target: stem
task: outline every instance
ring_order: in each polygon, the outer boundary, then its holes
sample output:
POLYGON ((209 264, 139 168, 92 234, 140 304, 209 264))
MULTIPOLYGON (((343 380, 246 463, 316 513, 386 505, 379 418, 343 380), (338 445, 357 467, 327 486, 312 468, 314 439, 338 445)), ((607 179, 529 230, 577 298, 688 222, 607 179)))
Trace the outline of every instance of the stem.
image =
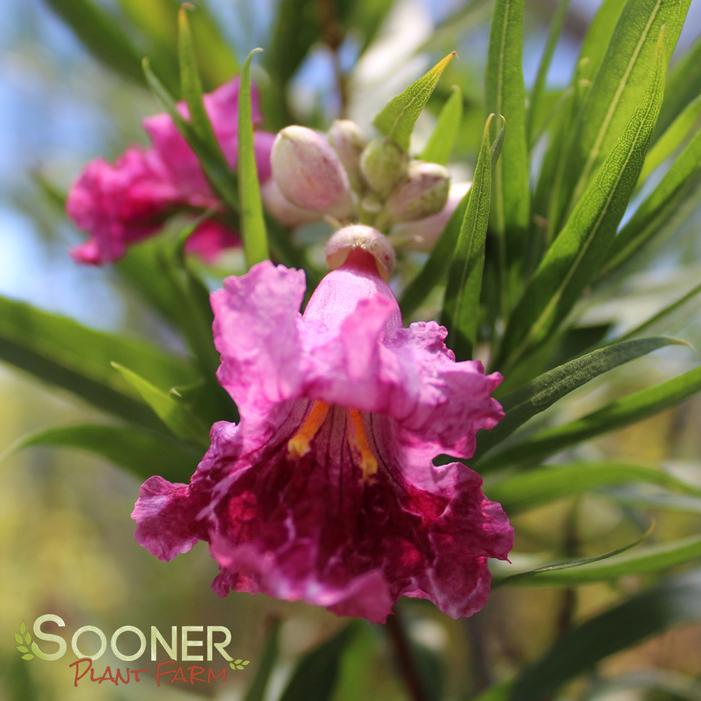
POLYGON ((411 649, 411 644, 398 612, 388 618, 385 626, 385 630, 394 650, 397 666, 408 691, 412 701, 427 701, 428 697, 424 689, 423 684, 416 667, 414 656, 411 649))
POLYGON ((491 675, 486 642, 486 632, 483 617, 478 614, 465 620, 465 629, 470 645, 472 677, 473 677, 472 690, 476 695, 488 688, 494 682, 491 675))

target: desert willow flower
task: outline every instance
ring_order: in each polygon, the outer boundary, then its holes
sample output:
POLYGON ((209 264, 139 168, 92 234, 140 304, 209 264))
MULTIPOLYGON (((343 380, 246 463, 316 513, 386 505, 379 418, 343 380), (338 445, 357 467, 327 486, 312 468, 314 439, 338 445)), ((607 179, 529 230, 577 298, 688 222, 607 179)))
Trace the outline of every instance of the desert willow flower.
POLYGON ((447 330, 432 321, 403 327, 398 304, 387 282, 395 258, 384 234, 365 226, 352 226, 335 233, 326 247, 331 268, 312 295, 302 315, 299 311, 305 288, 303 272, 263 262, 242 277, 231 277, 212 297, 215 344, 222 358, 217 378, 239 406, 240 424, 222 421, 212 426, 210 447, 187 486, 152 477, 144 483, 133 514, 138 542, 164 561, 190 550, 198 540, 206 541, 220 570, 213 587, 222 595, 230 591, 260 592, 286 600, 300 600, 326 607, 339 614, 384 622, 400 595, 429 599, 451 617, 469 616, 484 606, 490 591, 489 557, 505 559, 512 545, 513 530, 500 505, 484 497, 479 476, 460 462, 434 466, 432 458, 444 453, 467 459, 474 453, 476 432, 494 427, 504 413, 491 394, 502 379, 497 373, 486 376, 479 361, 457 362, 444 343, 447 330))

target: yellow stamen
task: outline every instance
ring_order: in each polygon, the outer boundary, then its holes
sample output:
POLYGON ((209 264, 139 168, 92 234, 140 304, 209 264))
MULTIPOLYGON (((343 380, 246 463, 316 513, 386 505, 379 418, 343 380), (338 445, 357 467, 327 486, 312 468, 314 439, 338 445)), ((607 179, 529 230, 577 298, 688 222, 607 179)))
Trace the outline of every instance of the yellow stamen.
POLYGON ((293 458, 300 458, 309 453, 311 446, 311 442, 321 428, 330 410, 330 406, 326 402, 320 401, 314 401, 300 428, 288 442, 288 451, 293 458))
POLYGON ((347 421, 349 433, 349 443, 356 453, 360 461, 359 465, 363 474, 364 480, 369 482, 377 472, 378 468, 378 463, 370 445, 363 421, 362 413, 356 409, 347 409, 347 421))

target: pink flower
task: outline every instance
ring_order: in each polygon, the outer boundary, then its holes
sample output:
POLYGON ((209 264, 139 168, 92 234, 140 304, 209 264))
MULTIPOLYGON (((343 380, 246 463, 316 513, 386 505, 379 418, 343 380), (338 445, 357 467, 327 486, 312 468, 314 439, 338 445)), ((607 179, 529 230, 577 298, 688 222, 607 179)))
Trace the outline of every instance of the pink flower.
POLYGON ((303 273, 266 262, 255 266, 247 275, 226 279, 224 288, 212 294, 215 343, 222 357, 218 379, 238 404, 242 418, 238 425, 222 421, 212 426, 210 447, 188 485, 171 483, 160 477, 152 477, 143 484, 133 514, 138 542, 164 561, 190 550, 199 539, 207 542, 221 572, 212 586, 221 596, 231 591, 260 592, 286 600, 304 600, 340 614, 384 622, 399 595, 429 599, 451 617, 470 616, 485 605, 490 590, 489 557, 506 558, 513 541, 512 528, 500 505, 484 498, 480 476, 459 462, 434 467, 431 460, 441 452, 466 458, 474 453, 476 431, 493 428, 504 413, 491 394, 501 381, 500 374, 485 375, 479 361, 457 362, 444 344, 447 330, 432 321, 403 327, 398 305, 368 249, 377 245, 346 250, 345 262, 323 279, 300 316, 305 285, 303 273))
MULTIPOLYGON (((80 263, 99 264, 115 261, 124 255, 128 246, 156 233, 174 212, 196 212, 211 208, 220 208, 221 204, 209 185, 196 157, 167 114, 160 114, 144 119, 144 125, 153 145, 147 149, 131 147, 113 165, 99 158, 89 163, 72 188, 68 196, 67 211, 77 226, 89 234, 89 240, 73 249, 72 256, 80 263)), ((217 138, 230 165, 236 167, 237 145, 237 111, 240 80, 236 78, 204 97, 204 103, 217 138)), ((206 260, 212 260, 221 249, 238 243, 238 235, 215 220, 203 222, 194 233, 188 248, 203 255, 206 260)), ((270 153, 275 134, 255 132, 255 145, 260 179, 264 183, 270 176, 270 153)), ((253 94, 253 115, 255 124, 260 124, 261 116, 257 95, 253 94)), ((184 104, 178 104, 179 111, 187 118, 189 112, 184 104)))

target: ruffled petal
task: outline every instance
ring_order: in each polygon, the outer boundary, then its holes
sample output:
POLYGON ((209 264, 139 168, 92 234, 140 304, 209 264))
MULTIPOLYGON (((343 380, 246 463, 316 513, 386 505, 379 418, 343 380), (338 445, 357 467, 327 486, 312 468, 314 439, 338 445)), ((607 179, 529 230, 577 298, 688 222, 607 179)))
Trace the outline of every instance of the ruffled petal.
POLYGON ((493 428, 503 417, 501 406, 491 395, 503 378, 497 372, 487 376, 479 361, 455 362, 454 355, 445 345, 446 329, 434 322, 419 322, 402 329, 399 307, 391 291, 375 272, 347 265, 326 276, 313 295, 305 311, 302 332, 304 348, 304 396, 392 416, 403 429, 402 441, 417 451, 416 460, 424 464, 443 451, 459 457, 469 457, 474 453, 476 431, 493 428))
POLYGON ((244 448, 238 428, 219 424, 211 446, 189 488, 153 478, 145 484, 135 512, 139 541, 164 560, 190 548, 197 538, 208 540, 212 554, 221 569, 213 588, 222 596, 231 590, 264 594, 291 601, 305 601, 345 615, 383 623, 400 595, 429 599, 451 617, 469 616, 484 605, 491 586, 487 558, 505 558, 512 544, 512 529, 500 506, 483 497, 480 476, 461 465, 429 466, 421 488, 406 478, 398 462, 402 455, 384 455, 383 467, 372 484, 365 484, 344 439, 345 411, 336 408, 309 454, 298 460, 288 456, 285 439, 291 427, 260 440, 256 449, 244 448))
POLYGON ((129 148, 113 166, 100 158, 89 163, 71 189, 67 201, 67 214, 79 228, 88 233, 91 238, 89 243, 73 251, 73 256, 77 261, 92 264, 99 264, 114 261, 123 255, 128 245, 142 239, 162 226, 168 210, 177 200, 177 192, 167 172, 153 152, 137 148, 129 148))
POLYGON ((242 414, 262 415, 274 404, 294 397, 299 389, 301 344, 299 336, 299 310, 305 290, 304 272, 276 266, 267 261, 254 266, 245 276, 226 278, 223 288, 211 294, 211 302, 214 313, 214 343, 221 356, 218 380, 238 405, 242 414))
POLYGON ((205 502, 193 498, 188 485, 171 483, 159 476, 149 478, 141 487, 139 496, 132 513, 133 520, 137 523, 136 540, 151 553, 162 560, 169 560, 192 549, 197 541, 206 538, 206 530, 198 520, 198 514, 205 502))

